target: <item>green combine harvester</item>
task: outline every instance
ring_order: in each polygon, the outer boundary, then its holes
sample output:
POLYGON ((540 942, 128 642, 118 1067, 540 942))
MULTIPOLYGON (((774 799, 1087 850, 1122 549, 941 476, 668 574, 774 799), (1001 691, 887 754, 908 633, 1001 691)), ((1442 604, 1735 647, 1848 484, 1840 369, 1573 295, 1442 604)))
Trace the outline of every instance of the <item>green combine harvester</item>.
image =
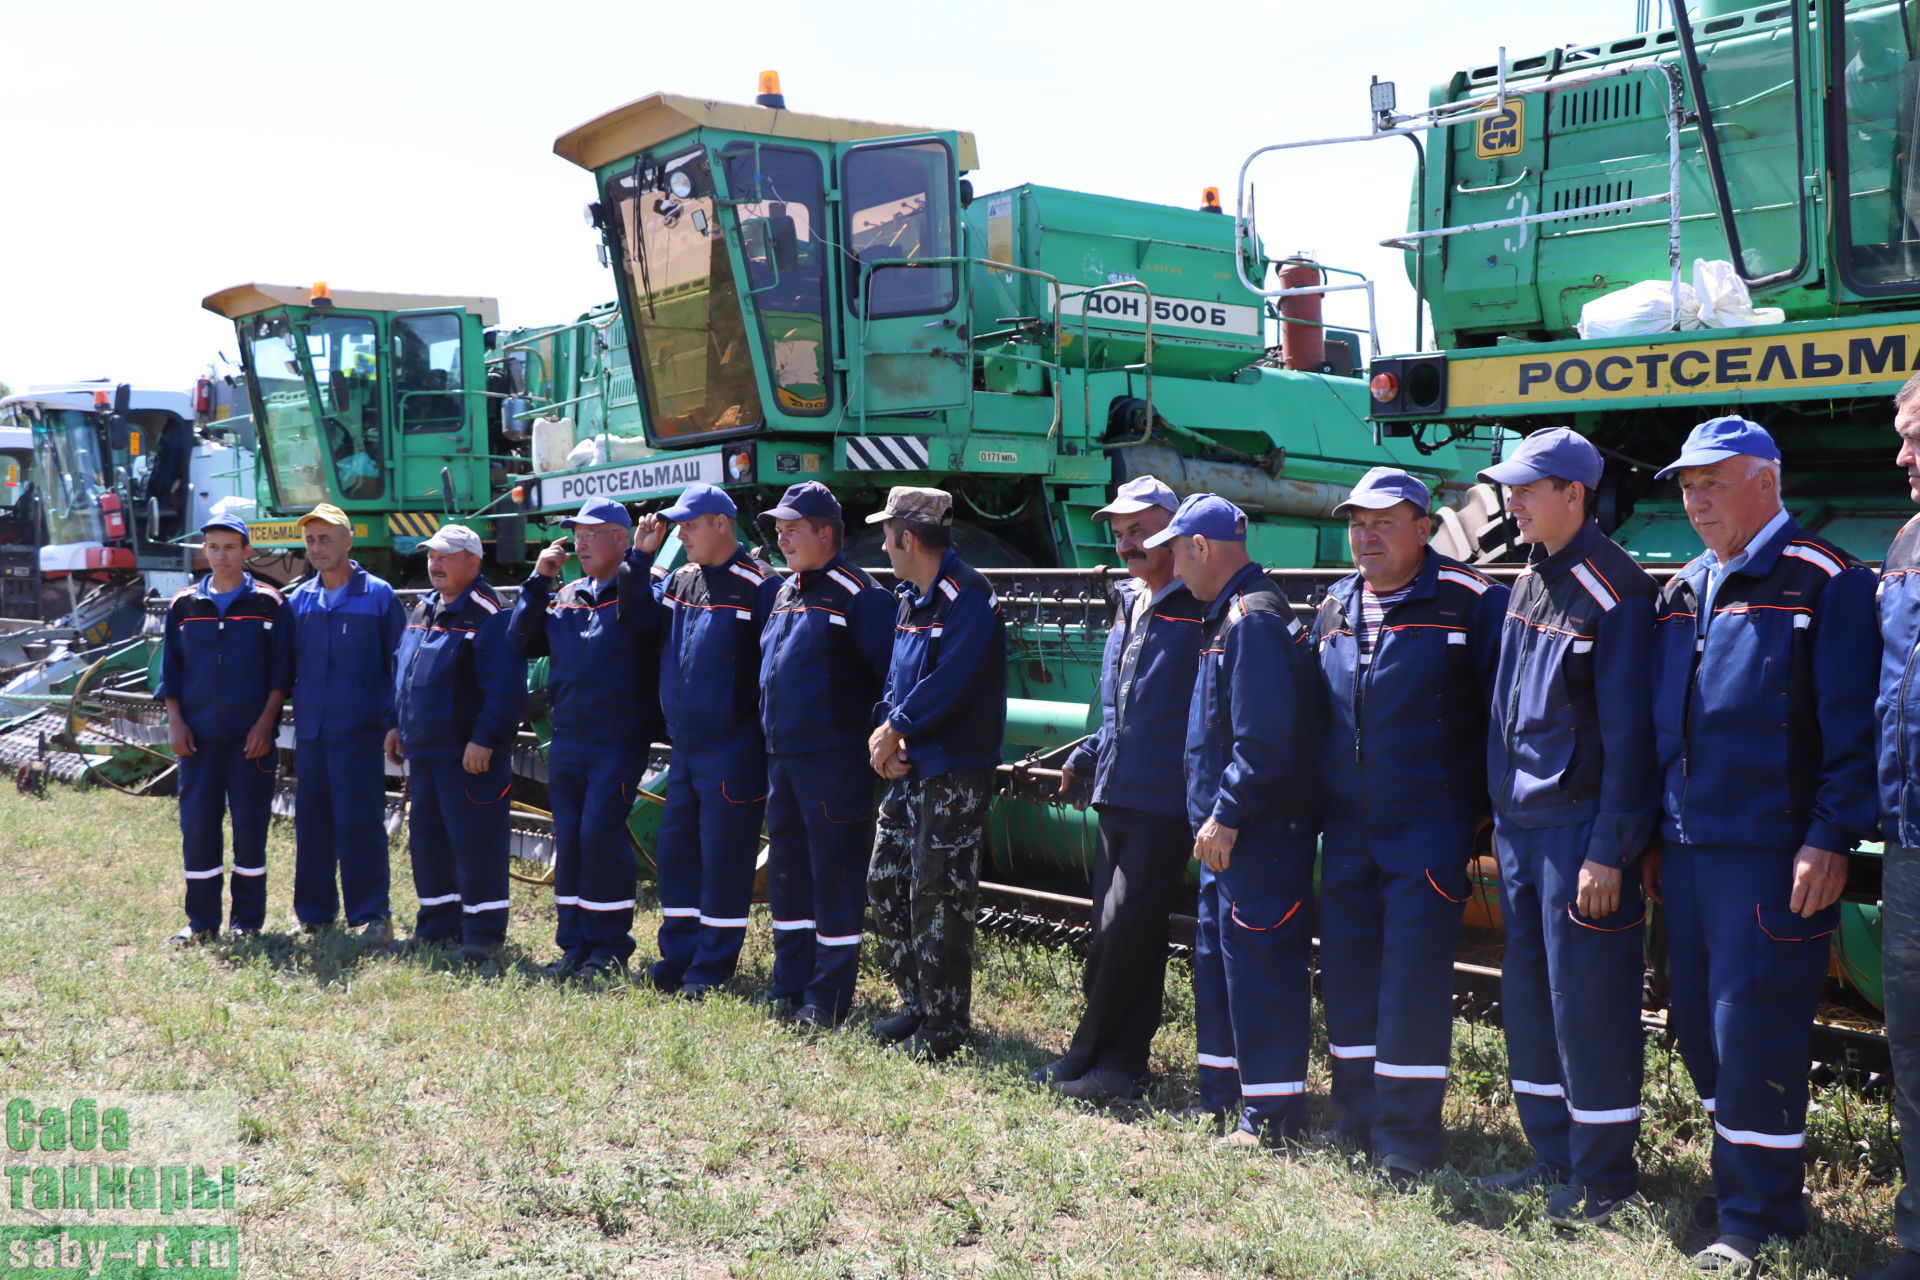
MULTIPOLYGON (((1766 425, 1785 451, 1786 501, 1796 520, 1866 559, 1877 559, 1913 508, 1892 469, 1891 396, 1920 362, 1920 172, 1914 168, 1920 12, 1897 0, 1817 0, 1805 5, 1706 0, 1692 11, 1676 4, 1673 27, 1464 69, 1433 88, 1426 107, 1400 112, 1392 84, 1371 86, 1372 132, 1356 138, 1317 139, 1263 149, 1247 159, 1239 185, 1307 160, 1295 152, 1330 145, 1421 140, 1407 229, 1380 228, 1383 244, 1405 250, 1409 274, 1432 322, 1434 348, 1372 361, 1370 417, 1382 439, 1432 447, 1499 426, 1521 432, 1568 424, 1590 436, 1609 461, 1598 495, 1601 524, 1649 566, 1685 564, 1700 549, 1673 486, 1654 479, 1693 424, 1736 411, 1766 425)), ((1836 954, 1837 972, 1879 1005, 1878 858, 1858 858, 1836 954)), ((1243 201, 1236 223, 1244 247, 1259 233, 1243 201)))

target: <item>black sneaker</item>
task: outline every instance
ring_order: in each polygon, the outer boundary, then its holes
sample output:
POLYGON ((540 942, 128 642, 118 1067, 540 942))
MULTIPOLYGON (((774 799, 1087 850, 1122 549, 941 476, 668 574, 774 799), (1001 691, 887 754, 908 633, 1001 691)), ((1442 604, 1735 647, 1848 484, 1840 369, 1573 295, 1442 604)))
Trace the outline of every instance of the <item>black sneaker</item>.
POLYGON ((1564 1185, 1547 1201, 1546 1218, 1557 1227, 1572 1229, 1584 1225, 1598 1227, 1606 1225, 1616 1212, 1627 1208, 1645 1206, 1645 1199, 1635 1190, 1616 1197, 1607 1197, 1594 1194, 1577 1185, 1564 1185))
POLYGON ((389 953, 398 956, 414 956, 426 952, 441 952, 447 947, 447 940, 422 938, 416 935, 403 939, 394 940, 386 947, 389 953))
POLYGON ((809 1004, 801 1006, 791 1017, 790 1024, 797 1028, 811 1030, 830 1030, 840 1025, 844 1018, 837 1017, 828 1010, 819 1006, 809 1004))
POLYGON ((603 981, 608 982, 625 981, 628 975, 627 965, 623 959, 606 958, 586 961, 578 965, 572 976, 578 981, 587 982, 603 981))
POLYGON ((682 999, 692 1002, 700 1002, 705 1000, 715 989, 714 985, 699 983, 683 983, 677 990, 676 994, 682 999))
POLYGON ((902 1012, 887 1018, 879 1020, 871 1024, 872 1034, 885 1041, 894 1042, 904 1041, 916 1033, 924 1020, 922 1015, 908 1012, 902 1012))
POLYGON ((664 962, 656 962, 647 967, 645 974, 646 981, 657 991, 667 994, 677 993, 682 985, 681 979, 669 976, 664 967, 664 962))
POLYGON ((1067 1057, 1061 1057, 1047 1063, 1031 1072, 1028 1078, 1031 1083, 1044 1086, 1054 1087, 1076 1079, 1082 1074, 1081 1068, 1067 1057))
POLYGON ((1410 1156, 1400 1153, 1388 1153, 1380 1158, 1379 1165, 1381 1177, 1395 1190, 1404 1192, 1416 1190, 1430 1172, 1427 1166, 1410 1156))
POLYGON ((1715 1242, 1693 1255, 1691 1260, 1695 1270, 1704 1273, 1743 1277, 1755 1274, 1756 1258, 1764 1246, 1762 1241, 1734 1234, 1722 1234, 1715 1242))
POLYGON ((554 980, 564 980, 572 978, 581 966, 581 959, 571 954, 564 954, 545 966, 540 970, 543 977, 554 980))
POLYGON ((1072 1080, 1058 1080, 1048 1085, 1052 1092, 1066 1098, 1093 1103, 1115 1101, 1139 1101, 1144 1095, 1140 1081, 1128 1073, 1106 1068, 1094 1068, 1072 1080))
POLYGON ((1511 1195, 1523 1195, 1535 1189, 1553 1190, 1566 1186, 1568 1181, 1565 1175, 1543 1163, 1537 1162, 1523 1170, 1483 1176, 1475 1179, 1475 1186, 1484 1192, 1511 1195))
POLYGON ((966 1043, 967 1035, 962 1031, 931 1031, 917 1030, 906 1038, 895 1042, 891 1050, 930 1064, 945 1061, 956 1055, 966 1043))
POLYGON ((455 957, 459 963, 467 965, 479 965, 489 962, 497 956, 501 945, 463 944, 458 947, 455 957))
POLYGON ((393 933, 391 921, 384 916, 367 922, 359 927, 357 932, 358 940, 365 945, 377 948, 387 948, 393 941, 393 933))
POLYGON ((214 943, 218 934, 213 930, 195 930, 190 926, 184 926, 166 940, 166 945, 171 948, 183 948, 193 946, 202 946, 214 943))

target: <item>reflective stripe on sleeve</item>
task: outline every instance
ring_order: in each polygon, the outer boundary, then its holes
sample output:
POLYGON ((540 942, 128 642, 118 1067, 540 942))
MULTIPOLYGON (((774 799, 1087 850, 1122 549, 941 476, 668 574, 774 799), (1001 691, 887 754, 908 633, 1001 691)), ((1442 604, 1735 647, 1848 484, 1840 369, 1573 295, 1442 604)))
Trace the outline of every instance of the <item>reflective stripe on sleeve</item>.
POLYGON ((636 903, 634 899, 618 901, 600 902, 587 900, 583 898, 578 901, 577 905, 583 910, 596 911, 613 911, 631 909, 635 907, 636 903))
POLYGON ((726 918, 712 917, 702 914, 698 914, 698 919, 701 925, 708 927, 721 928, 746 928, 749 922, 747 918, 726 918))
POLYGON ((499 900, 485 903, 463 905, 463 913, 470 914, 475 914, 491 910, 504 910, 510 906, 510 900, 499 900))
POLYGON ((1232 1070, 1237 1070, 1237 1061, 1235 1057, 1199 1053, 1197 1056, 1198 1066, 1205 1067, 1232 1070))
POLYGON ((1328 1051, 1331 1056, 1338 1059, 1356 1059, 1373 1058, 1376 1054, 1376 1045, 1348 1046, 1336 1045, 1329 1042, 1328 1051))
POLYGON ((1303 1093, 1305 1089, 1305 1081, 1255 1084, 1250 1084, 1243 1081, 1241 1085, 1242 1096, 1252 1097, 1289 1096, 1303 1093))
POLYGON ((811 919, 793 920, 784 920, 774 919, 771 924, 774 931, 808 931, 813 930, 817 927, 815 921, 811 919))
POLYGON ((1398 1078, 1419 1079, 1445 1079, 1448 1075, 1448 1067, 1444 1065, 1403 1065, 1376 1061, 1374 1071, 1376 1075, 1398 1078))
POLYGON ((1564 1087, 1557 1083, 1539 1083, 1513 1079, 1511 1083, 1513 1091, 1517 1094, 1545 1097, 1564 1098, 1564 1087))
POLYGON ((863 935, 859 933, 849 935, 834 935, 816 934, 816 940, 819 945, 826 946, 851 946, 858 945, 862 940, 863 935))
POLYGON ((425 897, 418 899, 418 905, 422 907, 434 906, 461 902, 461 895, 457 892, 431 897, 425 897))
POLYGON ((1755 1131, 1730 1129, 1716 1122, 1714 1127, 1718 1135, 1733 1143, 1776 1149, 1798 1149, 1804 1145, 1804 1132, 1784 1135, 1762 1133, 1755 1131))
POLYGON ((1638 1106, 1607 1110, 1582 1110, 1569 1104, 1568 1111, 1573 1121, 1585 1124, 1610 1124, 1636 1121, 1642 1118, 1642 1109, 1638 1106))
POLYGON ((253 877, 264 876, 268 870, 265 865, 254 867, 244 867, 236 864, 231 868, 234 874, 253 877))

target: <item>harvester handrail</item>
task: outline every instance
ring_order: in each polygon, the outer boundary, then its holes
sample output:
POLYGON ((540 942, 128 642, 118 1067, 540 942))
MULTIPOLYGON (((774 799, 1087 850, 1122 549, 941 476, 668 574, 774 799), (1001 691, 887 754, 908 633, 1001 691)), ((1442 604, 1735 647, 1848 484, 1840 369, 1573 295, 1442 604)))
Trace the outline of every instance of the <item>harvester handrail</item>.
MULTIPOLYGON (((1063 303, 1067 297, 1086 297, 1110 291, 1136 290, 1142 293, 1146 301, 1142 314, 1143 324, 1142 359, 1139 363, 1098 371, 1105 373, 1142 371, 1145 385, 1145 410, 1141 437, 1133 441, 1102 446, 1109 450, 1143 442, 1151 436, 1153 425, 1152 367, 1153 349, 1153 293, 1144 281, 1123 279, 1062 294, 1058 301, 1063 303)), ((1091 378, 1094 372, 1091 353, 1089 308, 1082 304, 1080 318, 1083 393, 1083 427, 1089 439, 1092 435, 1091 416, 1092 397, 1091 378)))
MULTIPOLYGON (((1410 113, 1376 110, 1372 133, 1264 145, 1250 153, 1239 168, 1236 190, 1234 267, 1243 285, 1258 296, 1268 299, 1346 291, 1355 285, 1322 285, 1267 289, 1247 276, 1248 249, 1257 250, 1260 244, 1248 197, 1248 174, 1254 162, 1268 153, 1401 137, 1416 139, 1419 133, 1497 117, 1505 112, 1507 99, 1560 91, 1602 79, 1647 75, 1665 83, 1667 95, 1669 189, 1658 194, 1468 224, 1407 232, 1378 242, 1384 247, 1415 251, 1417 242, 1462 234, 1576 218, 1658 203, 1669 205, 1669 327, 1678 328, 1681 284, 1681 190, 1680 133, 1685 124, 1680 68, 1669 62, 1635 62, 1578 72, 1560 78, 1514 86, 1505 79, 1505 49, 1500 50, 1499 83, 1494 93, 1438 104, 1410 113)), ((1379 348, 1372 281, 1366 281, 1369 328, 1376 352, 1379 348)))

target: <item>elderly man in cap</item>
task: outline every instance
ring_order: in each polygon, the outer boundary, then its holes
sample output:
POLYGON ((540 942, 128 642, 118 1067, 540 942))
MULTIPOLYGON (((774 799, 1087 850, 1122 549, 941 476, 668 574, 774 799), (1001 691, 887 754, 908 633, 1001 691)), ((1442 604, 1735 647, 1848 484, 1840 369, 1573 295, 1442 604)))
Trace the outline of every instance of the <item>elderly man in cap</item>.
POLYGON ((168 940, 173 946, 202 943, 213 940, 222 921, 223 817, 232 814, 233 857, 229 927, 234 934, 256 933, 263 927, 266 907, 266 841, 276 769, 276 741, 280 709, 293 685, 292 619, 282 593, 244 570, 251 540, 244 520, 217 516, 201 528, 209 575, 175 595, 166 612, 159 694, 167 709, 171 746, 178 759, 179 816, 184 860, 186 926, 168 940))
MULTIPOLYGON (((1904 1252, 1863 1280, 1920 1280, 1920 1189, 1913 1180, 1920 1175, 1920 677, 1920 514, 1905 523, 1886 554, 1878 592, 1878 610, 1883 647, 1877 703, 1880 810, 1885 842, 1882 897, 1883 956, 1886 1016, 1907 1181, 1895 1203, 1894 1232, 1904 1252)), ((1900 442, 1895 463, 1904 470, 1910 498, 1920 504, 1920 374, 1913 375, 1896 394, 1894 427, 1900 442)))
POLYGON ((1530 555, 1511 600, 1493 698, 1486 761, 1494 805, 1506 943, 1501 985, 1511 1077, 1520 1119, 1536 1155, 1529 1168, 1483 1179, 1489 1191, 1549 1187, 1548 1217, 1558 1225, 1601 1224, 1638 1195, 1634 1146, 1639 1130, 1643 1051, 1640 1016, 1646 911, 1637 868, 1658 814, 1650 697, 1650 652, 1656 585, 1628 554, 1603 534, 1590 512, 1603 469, 1600 454, 1582 435, 1561 427, 1530 434, 1514 457, 1482 471, 1479 478, 1507 487, 1506 506, 1530 555))
POLYGON ((1476 825, 1485 813, 1486 692, 1497 659, 1508 591, 1463 564, 1429 549, 1431 496, 1424 482, 1396 467, 1369 470, 1332 514, 1346 517, 1355 572, 1333 583, 1318 610, 1310 637, 1328 690, 1327 726, 1316 756, 1327 807, 1320 892, 1321 968, 1333 1097, 1342 1133, 1375 1155, 1389 1180, 1408 1186, 1434 1166, 1446 1146, 1442 1117, 1452 1038, 1452 970, 1476 825))
POLYGON ((1278 588, 1247 554, 1247 520, 1240 508, 1213 494, 1196 494, 1185 499, 1166 528, 1143 542, 1149 548, 1172 543, 1175 571, 1195 598, 1206 604, 1201 652, 1185 737, 1186 808, 1201 869, 1194 963, 1200 1110, 1225 1120, 1243 1112, 1226 1140, 1235 1146, 1277 1142, 1303 1130, 1310 1026, 1309 950, 1311 885, 1320 808, 1315 763, 1325 728, 1325 698, 1305 629, 1278 588))
POLYGON ((1076 747, 1063 765, 1062 796, 1082 795, 1088 784, 1099 819, 1093 874, 1093 937, 1083 977, 1086 1006, 1065 1056, 1035 1071, 1033 1078, 1065 1096, 1088 1101, 1140 1098, 1162 1009, 1170 909, 1183 881, 1193 841, 1186 819, 1181 747, 1199 658, 1202 607, 1174 572, 1171 548, 1143 545, 1170 522, 1179 502, 1169 487, 1150 475, 1120 485, 1114 501, 1093 515, 1110 523, 1117 551, 1130 576, 1116 584, 1114 615, 1102 658, 1099 729, 1076 747))
POLYGON ((1671 1019, 1685 1063, 1714 1122, 1713 1164, 1719 1239, 1694 1258, 1702 1271, 1745 1271, 1770 1237, 1797 1238, 1807 1227, 1802 1195, 1809 1042, 1851 848, 1877 826, 1872 715, 1879 650, 1871 572, 1839 547, 1802 531, 1781 503, 1780 451, 1762 426, 1725 416, 1697 426, 1663 476, 1677 473, 1688 517, 1707 548, 1664 588, 1654 629, 1652 677, 1657 762, 1663 778, 1662 858, 1646 858, 1647 881, 1664 896, 1672 980, 1671 1019))
POLYGON ((419 907, 413 937, 395 947, 406 952, 441 943, 457 943, 459 960, 472 964, 489 958, 504 940, 507 925, 509 832, 512 749, 526 702, 527 661, 516 653, 508 631, 511 616, 492 587, 480 579, 482 543, 473 529, 453 523, 422 543, 434 592, 422 596, 408 621, 396 663, 397 726, 386 735, 385 751, 396 767, 406 761, 410 779, 409 846, 419 907))
POLYGON ((951 494, 937 489, 895 486, 882 510, 867 519, 882 526, 885 549, 897 577, 899 599, 890 664, 868 746, 871 767, 890 783, 882 800, 868 886, 882 958, 900 994, 901 1012, 874 1024, 874 1033, 914 1055, 937 1061, 957 1052, 970 1032, 972 942, 980 857, 1005 724, 1006 645, 998 599, 988 582, 953 551, 951 494))
POLYGON ((624 505, 594 497, 563 522, 574 538, 556 540, 541 553, 515 604, 508 630, 521 658, 549 657, 547 688, 552 728, 548 765, 549 806, 553 814, 558 959, 546 970, 554 978, 604 979, 622 977, 635 946, 632 934, 638 864, 625 826, 654 742, 664 728, 658 705, 659 640, 652 609, 628 610, 629 600, 652 601, 651 556, 628 549, 633 523, 624 505), (579 563, 580 577, 558 586, 570 550, 579 563))
POLYGON ((320 504, 298 520, 313 574, 293 587, 286 596, 294 622, 296 767, 296 849, 293 906, 297 919, 309 933, 329 926, 341 910, 365 942, 383 947, 391 943, 388 840, 384 824, 385 780, 382 740, 394 724, 394 663, 406 615, 392 587, 351 559, 352 521, 337 505, 320 504))
POLYGON ((772 914, 774 961, 770 1000, 802 1027, 838 1026, 852 1003, 865 913, 865 871, 872 844, 875 779, 867 764, 865 742, 890 659, 895 601, 890 593, 843 555, 844 526, 840 505, 826 486, 809 480, 789 487, 778 505, 762 514, 773 521, 780 551, 793 575, 779 588, 761 642, 760 721, 768 753, 768 896, 772 914))
POLYGON ((736 505, 724 491, 708 483, 689 485, 672 506, 644 518, 634 532, 634 548, 645 556, 655 553, 675 524, 689 561, 656 585, 657 604, 634 599, 623 609, 664 609, 659 698, 673 746, 673 763, 658 838, 656 862, 663 918, 658 935, 660 957, 648 974, 656 988, 697 1000, 734 975, 744 938, 767 793, 766 751, 760 721, 761 634, 782 581, 770 566, 752 556, 736 535, 736 505))

